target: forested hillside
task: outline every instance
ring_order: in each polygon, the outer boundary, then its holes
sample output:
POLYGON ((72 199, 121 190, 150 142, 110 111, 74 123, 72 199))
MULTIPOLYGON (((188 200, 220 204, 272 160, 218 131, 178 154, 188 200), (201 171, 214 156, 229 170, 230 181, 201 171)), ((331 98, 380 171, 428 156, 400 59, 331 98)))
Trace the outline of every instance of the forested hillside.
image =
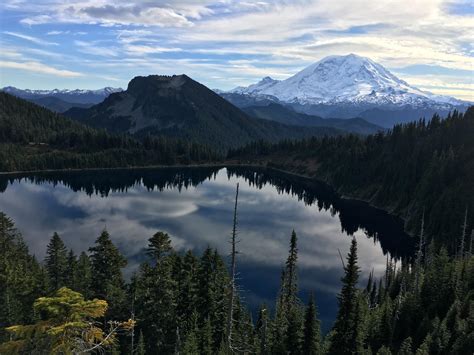
POLYGON ((208 147, 171 138, 145 136, 141 141, 125 135, 110 134, 103 130, 97 130, 83 125, 36 105, 0 91, 0 171, 7 171, 76 168, 102 168, 184 163, 208 161, 212 159, 216 159, 216 155, 208 147))
POLYGON ((359 354, 468 354, 474 348, 474 259, 472 247, 465 247, 456 258, 450 258, 444 248, 437 250, 433 243, 426 247, 420 247, 413 265, 403 261, 401 268, 389 261, 385 276, 377 280, 371 277, 363 290, 358 283, 360 274, 357 258, 357 242, 355 237, 343 266, 345 272, 339 297, 339 310, 333 329, 325 336, 321 335, 317 307, 318 294, 309 294, 306 307, 298 296, 298 243, 295 231, 289 239, 289 251, 281 276, 281 285, 273 305, 262 305, 255 320, 242 302, 238 292, 233 293, 235 283, 224 259, 209 247, 201 255, 173 249, 170 238, 166 233, 158 232, 150 238, 146 251, 149 260, 143 263, 128 283, 121 273, 127 263, 107 231, 102 230, 93 246, 78 255, 68 249, 59 235, 55 234, 50 239, 44 261, 40 261, 30 254, 12 220, 0 212, 0 304, 0 354, 63 354, 101 352, 131 354, 359 354))
POLYGON ((288 141, 273 145, 263 142, 258 142, 241 149, 231 151, 228 156, 230 161, 245 163, 255 163, 317 178, 327 182, 343 195, 362 199, 402 217, 406 222, 407 230, 418 235, 424 214, 426 232, 438 242, 447 247, 450 253, 455 254, 462 236, 460 226, 464 225, 468 234, 474 227, 474 106, 464 114, 453 113, 443 120, 436 115, 429 121, 421 120, 417 122, 396 126, 390 131, 369 136, 365 138, 352 135, 335 137, 315 138, 298 142, 288 141))
POLYGON ((339 119, 341 118, 323 118, 302 113, 297 112, 286 106, 276 103, 272 103, 265 106, 259 105, 242 108, 244 112, 253 117, 279 122, 285 124, 289 124, 298 126, 313 127, 332 127, 345 132, 350 132, 363 135, 378 133, 377 132, 385 129, 382 127, 359 118, 339 119))

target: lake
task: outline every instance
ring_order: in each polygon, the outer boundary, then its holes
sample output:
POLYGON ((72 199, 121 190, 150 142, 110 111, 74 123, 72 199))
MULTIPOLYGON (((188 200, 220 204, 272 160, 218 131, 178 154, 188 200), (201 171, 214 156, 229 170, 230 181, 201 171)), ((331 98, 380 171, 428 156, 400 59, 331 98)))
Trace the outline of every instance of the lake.
POLYGON ((164 231, 171 235, 174 248, 178 250, 192 249, 199 253, 208 246, 215 248, 223 255, 228 255, 236 185, 240 184, 238 207, 239 253, 237 263, 242 299, 254 311, 262 302, 273 306, 278 290, 281 269, 286 259, 291 231, 296 230, 298 238, 299 284, 303 300, 311 290, 315 292, 324 331, 330 327, 335 317, 337 306, 336 296, 340 288, 340 278, 343 272, 338 250, 346 257, 352 236, 357 237, 362 287, 371 271, 378 277, 384 273, 387 256, 397 259, 412 256, 415 240, 405 234, 400 220, 363 202, 338 198, 337 194, 324 184, 291 175, 264 169, 242 168, 203 167, 199 168, 177 168, 87 171, 44 173, 0 177, 0 210, 13 218, 32 252, 40 259, 44 258, 47 244, 53 233, 58 232, 67 246, 77 253, 88 249, 104 228, 108 230, 113 241, 129 261, 125 273, 128 277, 146 258, 144 251, 148 239, 157 231, 164 231))

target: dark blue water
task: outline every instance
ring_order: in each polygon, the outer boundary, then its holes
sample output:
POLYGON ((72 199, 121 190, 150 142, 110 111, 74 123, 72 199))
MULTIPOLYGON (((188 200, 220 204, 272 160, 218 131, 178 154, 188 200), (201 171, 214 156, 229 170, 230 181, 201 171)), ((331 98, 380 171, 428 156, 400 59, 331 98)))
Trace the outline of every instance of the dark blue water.
POLYGON ((330 327, 335 316, 342 269, 338 249, 345 257, 353 234, 358 240, 360 265, 362 273, 361 285, 365 285, 368 274, 372 269, 377 277, 383 274, 387 256, 397 258, 410 255, 413 248, 413 240, 404 233, 401 222, 384 212, 370 207, 365 203, 341 199, 325 185, 281 173, 243 168, 198 168, 170 169, 151 169, 50 173, 21 176, 0 177, 0 210, 14 219, 32 253, 40 258, 44 257, 47 243, 54 231, 58 232, 68 247, 78 253, 89 248, 104 227, 110 232, 112 239, 129 261, 125 272, 128 276, 146 257, 143 251, 149 238, 158 230, 169 233, 176 250, 193 249, 198 252, 209 246, 217 248, 222 255, 228 255, 236 183, 240 183, 238 214, 239 247, 238 266, 242 299, 254 310, 262 302, 273 305, 277 293, 281 269, 286 259, 291 230, 295 230, 298 236, 299 260, 299 283, 303 299, 311 290, 315 292, 324 329, 330 327))

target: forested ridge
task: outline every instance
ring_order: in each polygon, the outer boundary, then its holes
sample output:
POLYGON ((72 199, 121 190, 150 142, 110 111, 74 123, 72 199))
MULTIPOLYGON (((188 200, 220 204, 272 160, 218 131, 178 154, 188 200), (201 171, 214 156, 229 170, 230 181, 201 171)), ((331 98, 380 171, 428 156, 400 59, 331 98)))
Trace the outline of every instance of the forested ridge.
POLYGON ((0 91, 0 171, 18 171, 52 169, 93 168, 102 168, 136 166, 186 164, 193 162, 206 162, 219 158, 210 147, 173 138, 144 136, 140 141, 127 135, 112 134, 85 126, 41 107, 0 91))
POLYGON ((354 237, 344 264, 345 274, 341 280, 342 286, 338 296, 339 310, 332 330, 326 335, 321 334, 317 308, 318 294, 309 294, 306 306, 298 296, 298 240, 295 232, 290 236, 288 256, 281 273, 281 285, 273 305, 261 305, 256 320, 242 302, 233 279, 226 260, 209 247, 200 255, 173 249, 170 238, 165 232, 158 232, 149 239, 147 252, 149 261, 143 263, 129 281, 125 281, 122 271, 127 262, 113 242, 113 238, 105 229, 100 233, 94 245, 78 255, 68 249, 59 235, 55 233, 48 244, 45 258, 42 262, 31 255, 13 221, 0 212, 0 304, 0 354, 49 353, 66 354, 106 352, 112 354, 415 354, 470 354, 474 346, 474 262, 472 238, 464 243, 457 257, 450 257, 445 248, 436 248, 434 243, 425 243, 423 236, 413 263, 388 261, 385 275, 377 280, 372 275, 364 289, 358 283, 360 273, 357 261, 357 242, 354 237))
POLYGON ((366 137, 352 135, 335 137, 315 138, 299 141, 286 141, 274 145, 264 142, 255 142, 243 148, 230 151, 228 155, 229 161, 246 164, 254 163, 316 178, 324 181, 335 188, 342 195, 365 200, 403 218, 406 222, 406 228, 413 234, 419 233, 420 221, 424 213, 426 224, 426 232, 438 242, 446 247, 450 253, 456 253, 460 237, 459 227, 467 210, 467 230, 474 228, 474 138, 474 107, 470 107, 465 114, 454 112, 444 120, 435 114, 430 121, 423 120, 396 126, 391 130, 366 137))

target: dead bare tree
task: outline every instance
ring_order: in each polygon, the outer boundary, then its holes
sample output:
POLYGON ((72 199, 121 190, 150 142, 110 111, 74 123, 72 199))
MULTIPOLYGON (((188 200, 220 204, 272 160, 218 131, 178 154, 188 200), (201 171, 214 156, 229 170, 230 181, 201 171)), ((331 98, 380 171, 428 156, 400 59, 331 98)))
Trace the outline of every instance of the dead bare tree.
POLYGON ((462 231, 460 243, 459 248, 459 256, 462 258, 464 258, 465 254, 465 242, 467 230, 467 221, 468 213, 468 209, 467 206, 465 210, 464 221, 462 225, 462 231))
POLYGON ((469 253, 469 257, 473 255, 473 245, 474 233, 474 229, 472 229, 470 239, 469 253))
POLYGON ((415 268, 416 266, 415 281, 415 288, 418 292, 419 289, 421 268, 421 263, 423 255, 424 237, 424 225, 425 213, 423 209, 421 224, 420 237, 417 254, 416 255, 415 268))
POLYGON ((233 220, 233 225, 231 239, 231 251, 230 258, 231 256, 230 271, 230 283, 229 300, 227 322, 227 345, 228 349, 232 354, 233 350, 232 341, 233 319, 233 313, 235 300, 236 288, 236 284, 235 280, 236 276, 236 256, 238 252, 236 249, 237 239, 237 208, 238 204, 239 184, 237 183, 235 199, 234 211, 233 220))

